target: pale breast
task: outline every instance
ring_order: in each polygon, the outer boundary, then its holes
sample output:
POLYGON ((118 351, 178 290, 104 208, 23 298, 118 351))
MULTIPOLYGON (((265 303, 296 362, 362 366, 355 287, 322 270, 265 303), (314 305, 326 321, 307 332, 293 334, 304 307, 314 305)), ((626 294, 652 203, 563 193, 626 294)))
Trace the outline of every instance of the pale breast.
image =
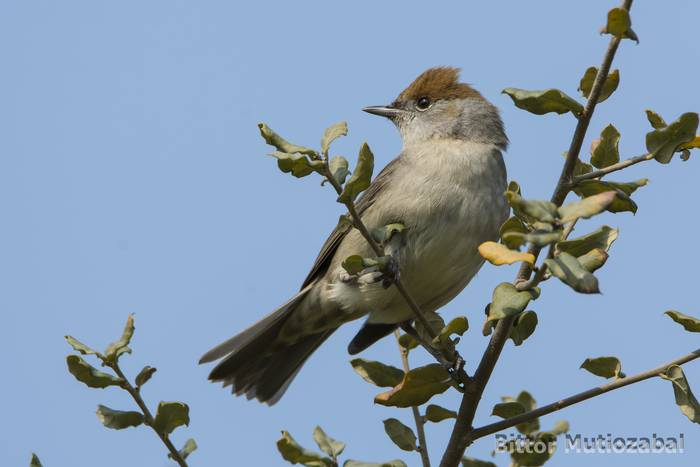
MULTIPOLYGON (((455 297, 468 283, 483 263, 476 248, 484 241, 497 239, 499 228, 508 215, 508 208, 503 195, 506 187, 506 172, 500 151, 494 145, 466 142, 440 142, 432 141, 404 153, 392 179, 363 216, 363 220, 370 229, 396 222, 404 223, 406 229, 387 252, 396 258, 400 267, 402 280, 416 300, 426 309, 435 310, 455 297)), ((356 231, 351 231, 338 249, 329 273, 329 284, 324 293, 326 299, 346 310, 348 320, 369 313, 372 322, 398 322, 413 316, 394 286, 385 290, 380 284, 359 284, 340 280, 344 273, 339 260, 352 254, 372 255, 366 243, 356 231)))

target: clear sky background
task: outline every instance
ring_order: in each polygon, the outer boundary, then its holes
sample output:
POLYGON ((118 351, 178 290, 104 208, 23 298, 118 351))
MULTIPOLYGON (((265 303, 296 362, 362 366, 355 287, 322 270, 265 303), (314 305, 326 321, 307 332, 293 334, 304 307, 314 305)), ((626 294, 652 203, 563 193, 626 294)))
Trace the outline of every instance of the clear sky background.
MULTIPOLYGON (((136 313, 135 353, 121 360, 132 378, 145 363, 159 368, 143 394, 153 408, 160 399, 186 401, 191 407, 191 425, 172 436, 178 445, 192 435, 201 447, 191 458, 191 465, 284 466, 274 445, 281 429, 288 429, 304 446, 315 448, 310 434, 316 424, 348 445, 345 458, 380 461, 398 458, 417 466, 417 454, 400 451, 385 436, 381 420, 394 416, 410 424, 410 412, 372 405, 376 388, 363 382, 350 368, 345 348, 360 322, 345 326, 312 357, 281 402, 272 408, 235 397, 205 379, 210 368, 196 365, 201 353, 265 315, 295 292, 342 209, 314 177, 298 180, 279 172, 256 128, 261 120, 299 144, 316 145, 325 126, 347 119, 351 134, 336 144, 336 151, 354 159, 362 141, 370 142, 381 168, 400 151, 399 135, 388 121, 360 112, 363 106, 389 103, 420 71, 439 64, 462 67, 463 76, 501 109, 511 143, 506 159, 510 178, 520 181, 527 197, 549 198, 576 120, 571 115, 538 117, 515 108, 501 89, 559 87, 574 97, 583 70, 600 62, 609 38, 597 33, 614 1, 460 2, 371 1, 343 2, 195 2, 191 1, 0 1, 0 215, 0 288, 3 420, 0 426, 0 466, 22 466, 35 450, 47 466, 166 466, 166 452, 153 433, 143 428, 114 431, 101 427, 94 414, 97 403, 128 410, 133 404, 119 389, 90 390, 66 371, 64 333, 101 348, 118 336, 128 313, 136 313)), ((542 405, 603 382, 578 368, 587 356, 617 355, 630 375, 698 348, 698 339, 661 314, 669 308, 700 316, 697 300, 697 152, 689 162, 641 164, 612 179, 627 181, 649 176, 652 183, 637 193, 638 214, 607 215, 579 225, 582 234, 604 222, 622 229, 609 262, 599 274, 603 295, 579 296, 558 282, 548 282, 534 306, 541 324, 522 348, 507 344, 477 414, 477 424, 491 423, 490 410, 500 397, 528 389, 542 405)), ((639 2, 633 6, 633 25, 642 43, 623 42, 614 66, 621 68, 621 88, 596 112, 585 147, 611 121, 622 132, 622 156, 641 155, 648 126, 643 109, 654 108, 670 122, 686 111, 700 111, 697 86, 700 58, 697 30, 700 5, 697 1, 639 2)), ((697 466, 700 459, 700 432, 675 406, 670 383, 655 379, 584 403, 541 419, 545 429, 564 417, 581 435, 670 436, 685 432, 685 455, 556 455, 549 465, 697 466)), ((465 292, 444 308, 444 317, 466 314, 473 328, 459 346, 472 371, 487 341, 480 333, 484 308, 496 283, 513 279, 516 269, 486 266, 465 292)), ((437 464, 452 424, 428 425, 430 453, 437 464)), ((400 365, 395 343, 388 338, 361 356, 400 365)), ((471 455, 487 459, 494 443, 490 437, 475 444, 471 455)), ((691 363, 685 372, 700 393, 700 363, 691 363)), ((456 393, 435 400, 448 408, 459 405, 456 393)), ((494 461, 508 465, 503 454, 494 461)))

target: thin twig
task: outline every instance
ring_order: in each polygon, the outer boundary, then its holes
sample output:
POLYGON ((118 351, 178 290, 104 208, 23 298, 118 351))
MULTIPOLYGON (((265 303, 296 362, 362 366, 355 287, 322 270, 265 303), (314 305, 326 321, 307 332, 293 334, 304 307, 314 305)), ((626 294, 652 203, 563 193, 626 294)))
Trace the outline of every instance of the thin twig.
MULTIPOLYGON (((472 380, 473 382, 463 396, 456 421, 447 447, 441 461, 441 467, 453 467, 458 465, 468 444, 468 433, 473 429, 472 425, 481 396, 488 382, 510 332, 515 316, 499 320, 472 380)), ((613 36, 610 40, 607 50, 594 82, 586 104, 578 119, 562 171, 551 199, 556 205, 561 206, 569 192, 574 169, 592 116, 621 39, 613 36)), ((526 282, 531 276, 532 268, 524 262, 514 283, 526 282)), ((537 259, 542 248, 533 245, 529 250, 537 259)), ((624 0, 621 7, 630 11, 633 0, 624 0)))
MULTIPOLYGON (((392 278, 392 282, 411 309, 416 319, 420 323, 432 340, 436 339, 437 333, 431 327, 419 305, 406 288, 401 280, 398 274, 392 278)), ((460 365, 463 360, 457 351, 451 352, 441 346, 437 346, 437 350, 445 357, 437 360, 445 366, 445 362, 452 365, 455 371, 451 371, 450 375, 456 382, 465 386, 471 383, 471 379, 460 365)), ((367 228, 362 221, 360 216, 357 212, 354 202, 350 200, 343 203, 348 210, 353 225, 365 239, 378 257, 385 256, 384 248, 376 242, 367 228)), ((323 174, 339 196, 342 193, 343 189, 330 171, 328 154, 326 153, 323 158, 324 164, 322 176, 323 174)), ((421 345, 430 353, 434 356, 434 352, 427 346, 430 345, 421 341, 421 345)))
MULTIPOLYGON (((411 407, 415 422, 419 445, 419 451, 422 461, 423 467, 430 467, 430 462, 424 427, 425 423, 423 416, 420 414, 419 407, 415 406, 411 407)), ((394 332, 400 353, 404 371, 408 373, 410 369, 408 358, 408 350, 401 345, 399 340, 400 336, 398 329, 394 332)))
POLYGON ((187 464, 170 440, 168 435, 157 430, 155 426, 155 419, 142 398, 139 390, 132 386, 116 362, 105 362, 117 375, 123 382, 123 388, 129 393, 141 410, 144 416, 145 424, 153 429, 164 444, 170 453, 171 458, 181 467, 187 467, 187 464))
POLYGON ((648 161, 655 158, 653 154, 646 154, 634 157, 633 157, 601 169, 577 176, 573 177, 573 185, 585 180, 600 178, 611 173, 621 170, 641 162, 648 161))
POLYGON ((695 359, 700 358, 700 349, 698 349, 684 356, 660 366, 640 373, 635 375, 617 379, 608 383, 560 400, 523 414, 471 430, 467 435, 468 445, 480 438, 505 430, 521 423, 526 422, 551 413, 600 395, 638 382, 655 377, 665 372, 667 368, 673 365, 682 365, 695 359))

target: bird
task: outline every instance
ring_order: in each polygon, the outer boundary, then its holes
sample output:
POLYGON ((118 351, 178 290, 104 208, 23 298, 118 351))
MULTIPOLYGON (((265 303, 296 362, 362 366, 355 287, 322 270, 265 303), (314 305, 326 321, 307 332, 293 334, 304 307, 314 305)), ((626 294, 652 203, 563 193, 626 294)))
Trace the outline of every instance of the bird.
MULTIPOLYGON (((508 217, 510 209, 504 196, 508 182, 503 154, 509 142, 498 109, 470 85, 460 82, 460 69, 442 66, 425 70, 388 105, 365 107, 364 112, 389 119, 401 133, 402 151, 375 178, 356 203, 356 211, 369 230, 395 223, 403 224, 405 230, 391 238, 385 248, 397 267, 404 286, 424 311, 435 311, 450 301, 464 289, 484 263, 477 249, 482 242, 497 240, 500 227, 508 217)), ((271 405, 278 402, 309 357, 342 325, 366 316, 366 320, 348 346, 349 354, 357 354, 414 317, 413 312, 395 286, 375 278, 377 271, 351 278, 340 264, 349 256, 374 257, 373 251, 357 229, 338 227, 328 236, 298 293, 281 306, 251 326, 205 353, 199 363, 218 362, 209 375, 210 380, 231 387, 233 393, 271 405)))

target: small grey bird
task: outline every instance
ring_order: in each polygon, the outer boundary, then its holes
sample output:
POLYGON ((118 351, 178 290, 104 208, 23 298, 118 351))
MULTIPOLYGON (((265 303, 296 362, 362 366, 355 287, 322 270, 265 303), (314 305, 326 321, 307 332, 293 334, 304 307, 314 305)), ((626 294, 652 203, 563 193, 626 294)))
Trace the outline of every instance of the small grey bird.
MULTIPOLYGON (((484 262, 476 248, 483 242, 497 239, 500 226, 507 218, 509 209, 503 194, 506 189, 506 168, 501 154, 508 142, 498 110, 469 85, 459 82, 459 69, 439 67, 427 70, 405 89, 391 105, 364 108, 365 112, 389 118, 399 130, 403 143, 402 153, 384 168, 357 202, 357 210, 368 229, 401 222, 406 230, 392 238, 386 249, 398 265, 402 281, 423 310, 434 311, 451 301, 469 282, 484 262)), ((386 288, 369 272, 366 277, 349 277, 340 262, 355 253, 367 258, 375 255, 357 229, 337 229, 330 234, 298 293, 276 310, 245 330, 206 353, 199 363, 221 360, 208 378, 232 386, 233 392, 272 405, 280 399, 306 360, 340 325, 367 315, 365 323, 349 345, 349 354, 356 354, 390 333, 400 324, 413 318, 412 312, 394 286, 386 288)))

